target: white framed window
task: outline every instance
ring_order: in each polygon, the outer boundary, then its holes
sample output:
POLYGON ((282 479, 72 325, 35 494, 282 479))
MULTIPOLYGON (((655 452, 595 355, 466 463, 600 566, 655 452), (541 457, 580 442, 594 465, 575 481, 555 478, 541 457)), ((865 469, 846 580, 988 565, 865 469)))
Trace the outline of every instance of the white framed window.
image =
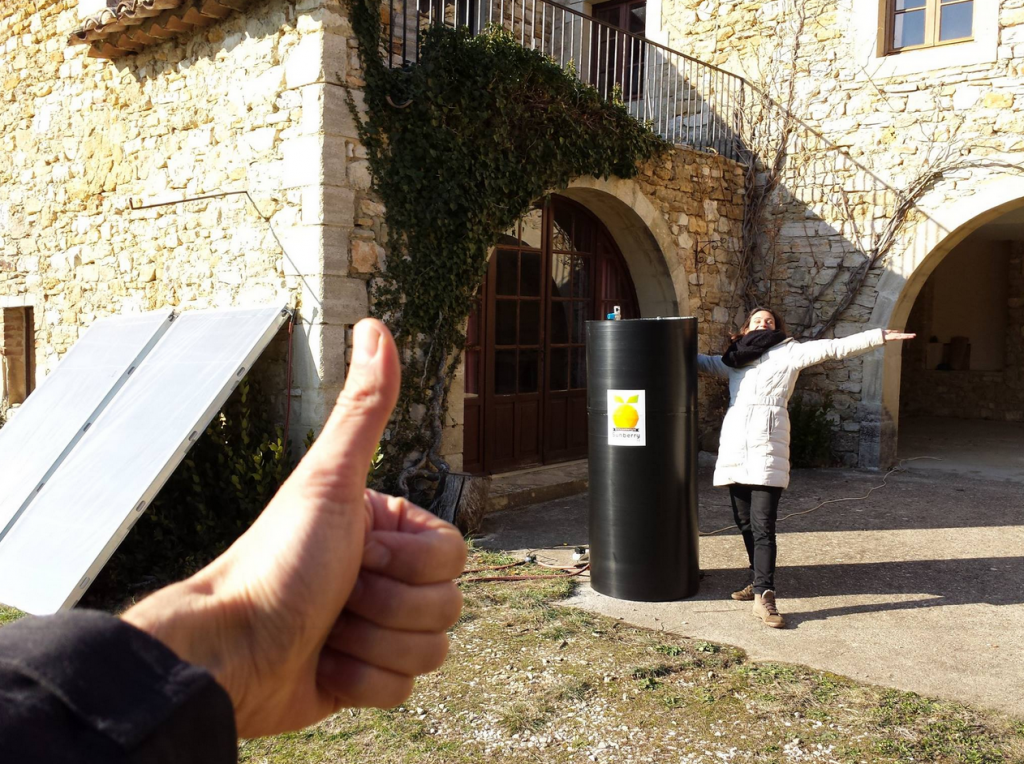
POLYGON ((877 79, 994 62, 998 59, 999 26, 998 21, 1000 0, 870 0, 851 0, 847 22, 847 34, 852 42, 852 53, 856 62, 871 77, 877 79), (969 31, 965 31, 967 19, 969 13, 969 31))
POLYGON ((973 41, 974 0, 887 0, 885 51, 891 53, 949 44, 973 41))

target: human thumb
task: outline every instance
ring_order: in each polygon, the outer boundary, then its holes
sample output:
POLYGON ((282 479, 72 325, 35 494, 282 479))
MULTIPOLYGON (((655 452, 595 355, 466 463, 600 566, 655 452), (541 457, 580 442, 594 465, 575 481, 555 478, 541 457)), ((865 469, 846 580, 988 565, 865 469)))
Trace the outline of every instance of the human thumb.
POLYGON ((321 434, 305 459, 321 481, 329 481, 331 490, 340 498, 349 493, 360 501, 370 463, 398 397, 400 382, 400 368, 397 350, 393 338, 385 325, 377 319, 364 319, 355 325, 351 361, 345 385, 321 434))

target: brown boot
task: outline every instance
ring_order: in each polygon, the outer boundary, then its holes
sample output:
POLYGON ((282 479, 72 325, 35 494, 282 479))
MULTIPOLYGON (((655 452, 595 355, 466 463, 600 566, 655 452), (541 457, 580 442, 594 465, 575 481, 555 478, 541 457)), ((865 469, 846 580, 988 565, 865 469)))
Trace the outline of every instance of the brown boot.
POLYGON ((759 618, 768 626, 774 628, 786 628, 785 620, 777 610, 774 591, 770 590, 766 590, 762 595, 754 594, 754 603, 752 611, 755 616, 759 618))
POLYGON ((753 601, 755 597, 752 584, 748 584, 747 586, 739 590, 732 592, 731 597, 733 600, 742 601, 753 601))

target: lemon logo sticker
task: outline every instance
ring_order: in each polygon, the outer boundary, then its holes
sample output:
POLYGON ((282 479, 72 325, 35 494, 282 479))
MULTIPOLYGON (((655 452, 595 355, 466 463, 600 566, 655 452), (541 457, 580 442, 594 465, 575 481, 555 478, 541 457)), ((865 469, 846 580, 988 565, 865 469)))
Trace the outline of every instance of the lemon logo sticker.
POLYGON ((635 428, 639 420, 639 414, 631 404, 638 402, 638 396, 632 396, 625 401, 619 396, 615 396, 615 402, 620 404, 615 410, 613 414, 613 423, 616 428, 623 429, 631 429, 635 428))
POLYGON ((645 390, 608 390, 608 436, 610 445, 639 446, 646 446, 645 390))

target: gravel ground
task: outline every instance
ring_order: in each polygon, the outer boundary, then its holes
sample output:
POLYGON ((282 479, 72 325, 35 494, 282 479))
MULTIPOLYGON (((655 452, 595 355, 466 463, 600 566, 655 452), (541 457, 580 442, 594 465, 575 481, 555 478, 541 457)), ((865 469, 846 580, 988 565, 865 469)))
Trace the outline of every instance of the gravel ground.
MULTIPOLYGON (((752 661, 739 649, 644 628, 562 604, 574 593, 576 579, 465 584, 466 606, 462 620, 451 632, 451 655, 441 670, 422 679, 409 703, 393 711, 347 710, 309 731, 242 744, 240 759, 248 764, 278 764, 302 762, 407 762, 448 764, 534 762, 549 764, 580 762, 719 764, 726 762, 1024 762, 1024 724, 1009 717, 858 682, 799 665, 752 661)), ((470 566, 506 564, 514 559, 476 552, 470 566)), ((550 569, 524 565, 501 574, 551 575, 550 569)))

